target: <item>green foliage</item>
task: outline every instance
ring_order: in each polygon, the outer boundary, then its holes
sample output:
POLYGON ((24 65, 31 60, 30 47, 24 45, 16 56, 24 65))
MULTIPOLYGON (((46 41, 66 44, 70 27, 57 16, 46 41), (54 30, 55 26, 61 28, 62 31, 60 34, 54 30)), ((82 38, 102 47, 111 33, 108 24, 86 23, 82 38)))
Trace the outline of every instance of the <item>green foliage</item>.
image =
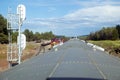
POLYGON ((12 35, 12 40, 13 42, 17 42, 17 40, 18 32, 13 32, 12 35))
POLYGON ((8 36, 2 33, 0 33, 0 42, 1 44, 8 43, 8 36))
POLYGON ((120 40, 113 41, 111 40, 103 40, 101 41, 89 41, 89 42, 102 47, 106 49, 106 48, 111 47, 112 48, 116 47, 120 47, 120 40))
POLYGON ((38 41, 42 39, 46 40, 50 40, 55 37, 53 33, 51 32, 53 31, 42 33, 40 34, 39 32, 35 32, 35 34, 31 31, 27 29, 23 32, 26 36, 26 40, 29 42, 30 41, 38 41))
MULTIPOLYGON (((49 32, 42 33, 40 34, 39 32, 35 32, 35 34, 31 31, 29 29, 25 29, 27 30, 24 30, 23 34, 27 35, 26 36, 26 40, 27 42, 34 41, 40 42, 42 38, 43 39, 46 40, 50 40, 55 37, 53 33, 51 31, 49 32)), ((15 42, 17 41, 18 32, 12 32, 12 41, 15 42)))
POLYGON ((3 43, 8 43, 8 38, 7 25, 7 21, 1 14, 0 17, 0 43, 5 44, 3 43))
POLYGON ((110 39, 115 40, 119 39, 119 35, 117 29, 115 28, 113 28, 112 33, 112 38, 110 39))
POLYGON ((110 53, 119 53, 119 51, 117 52, 116 50, 120 50, 120 40, 114 40, 116 41, 110 40, 103 40, 101 41, 87 41, 89 42, 102 47, 107 51, 110 53))
POLYGON ((29 31, 27 28, 23 33, 26 35, 26 39, 29 43, 29 41, 33 41, 34 36, 32 31, 29 31))
POLYGON ((82 40, 86 40, 88 36, 89 35, 84 35, 82 36, 78 36, 78 38, 82 40))
POLYGON ((55 37, 53 33, 52 32, 51 30, 50 32, 46 32, 41 34, 41 38, 46 40, 50 40, 55 37))
POLYGON ((116 29, 117 29, 119 36, 119 40, 120 38, 120 25, 116 25, 116 29))
MULTIPOLYGON (((35 34, 31 31, 28 29, 27 29, 23 32, 26 36, 26 40, 29 42, 30 41, 37 41, 43 39, 48 40, 52 40, 50 39, 55 38, 55 36, 52 32, 52 31, 39 34, 41 33, 37 32, 35 34)), ((3 43, 8 43, 8 36, 7 25, 7 21, 1 14, 0 17, 0 43, 5 44, 3 43)), ((12 36, 12 41, 15 42, 17 41, 18 32, 11 32, 12 36)))
POLYGON ((34 35, 34 40, 39 41, 41 38, 41 34, 38 32, 37 31, 34 35))
POLYGON ((97 31, 94 33, 90 33, 90 36, 89 34, 88 39, 93 40, 115 40, 119 39, 119 35, 118 30, 114 27, 107 27, 109 28, 104 28, 99 31, 97 31))

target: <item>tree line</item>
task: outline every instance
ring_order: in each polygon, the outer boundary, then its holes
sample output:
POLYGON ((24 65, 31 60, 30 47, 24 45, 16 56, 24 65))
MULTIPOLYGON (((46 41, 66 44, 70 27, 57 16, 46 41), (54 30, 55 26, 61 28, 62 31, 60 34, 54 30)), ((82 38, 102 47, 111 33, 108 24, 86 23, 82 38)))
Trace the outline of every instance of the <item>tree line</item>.
MULTIPOLYGON (((37 32, 34 33, 28 29, 25 29, 24 32, 21 33, 25 34, 26 38, 27 43, 28 42, 33 41, 40 41, 42 39, 46 40, 50 40, 56 36, 51 32, 53 31, 41 33, 37 32)), ((17 41, 18 32, 13 32, 12 35, 13 42, 17 41)))
MULTIPOLYGON (((28 29, 25 29, 22 33, 26 35, 26 40, 27 42, 34 41, 40 42, 41 39, 48 40, 50 40, 54 38, 59 37, 61 38, 61 36, 58 36, 54 35, 52 31, 42 33, 36 32, 34 33, 28 29)), ((5 44, 3 43, 8 43, 8 36, 7 23, 7 19, 5 19, 1 14, 0 16, 0 43, 5 44)), ((12 42, 17 42, 18 31, 11 31, 12 37, 12 42)), ((65 36, 62 36, 62 38, 67 39, 65 36)))
MULTIPOLYGON (((51 31, 42 33, 36 32, 34 33, 28 29, 25 29, 24 32, 21 33, 25 34, 26 38, 27 43, 28 42, 32 41, 41 42, 41 40, 50 40, 54 38, 60 38, 64 40, 65 41, 67 41, 69 38, 65 36, 59 35, 52 34, 54 33, 51 31)), ((18 32, 13 32, 12 35, 13 42, 16 42, 17 40, 18 32)))
POLYGON ((104 28, 104 27, 100 30, 95 32, 91 32, 88 36, 87 39, 92 40, 116 40, 120 39, 120 25, 116 25, 115 27, 110 27, 104 28))
POLYGON ((7 26, 6 28, 7 24, 7 19, 5 19, 0 13, 0 43, 8 43, 8 35, 7 26))

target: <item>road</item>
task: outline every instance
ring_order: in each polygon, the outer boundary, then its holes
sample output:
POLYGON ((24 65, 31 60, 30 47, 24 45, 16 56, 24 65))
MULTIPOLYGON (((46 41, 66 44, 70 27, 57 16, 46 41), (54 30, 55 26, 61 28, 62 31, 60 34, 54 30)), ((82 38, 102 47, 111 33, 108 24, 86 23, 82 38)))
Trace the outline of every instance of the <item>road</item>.
POLYGON ((74 40, 70 40, 62 45, 57 47, 57 50, 56 48, 51 50, 50 51, 43 54, 41 54, 32 58, 31 59, 26 61, 21 64, 14 67, 2 73, 0 73, 0 80, 47 80, 45 79, 50 80, 120 80, 120 59, 110 55, 102 51, 93 49, 93 48, 89 46, 85 43, 79 40, 75 39, 74 40))

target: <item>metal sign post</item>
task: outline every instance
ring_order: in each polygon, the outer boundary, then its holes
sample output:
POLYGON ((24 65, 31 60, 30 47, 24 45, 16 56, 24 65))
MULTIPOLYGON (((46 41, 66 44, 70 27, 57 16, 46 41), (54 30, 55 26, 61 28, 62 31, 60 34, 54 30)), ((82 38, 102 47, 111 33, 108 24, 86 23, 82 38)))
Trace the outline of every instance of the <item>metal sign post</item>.
POLYGON ((19 5, 18 5, 17 9, 17 13, 19 17, 19 23, 18 21, 19 28, 19 32, 18 37, 19 35, 19 40, 18 45, 19 45, 18 58, 18 62, 20 65, 21 61, 21 56, 22 52, 21 47, 21 28, 22 24, 25 19, 25 13, 26 15, 25 10, 25 6, 21 4, 19 5))
POLYGON ((19 42, 18 46, 19 45, 18 58, 18 62, 20 65, 21 61, 21 48, 20 50, 21 46, 21 42, 20 44, 21 40, 21 36, 20 38, 21 31, 21 27, 20 29, 21 25, 20 20, 20 14, 19 17, 19 32, 18 30, 19 34, 18 32, 19 40, 18 44, 19 42))

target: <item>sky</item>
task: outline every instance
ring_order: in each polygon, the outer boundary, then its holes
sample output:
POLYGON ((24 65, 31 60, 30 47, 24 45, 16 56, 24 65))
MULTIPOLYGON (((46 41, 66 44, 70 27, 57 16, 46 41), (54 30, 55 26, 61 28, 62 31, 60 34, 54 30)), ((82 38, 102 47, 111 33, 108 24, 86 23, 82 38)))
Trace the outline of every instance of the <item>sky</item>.
POLYGON ((55 34, 58 35, 73 36, 86 35, 90 33, 90 32, 94 32, 103 28, 104 27, 110 27, 120 24, 120 0, 2 0, 0 3, 0 14, 2 14, 6 19, 7 17, 8 11, 8 7, 10 8, 12 13, 14 14, 18 14, 16 13, 17 7, 20 3, 21 4, 25 5, 26 9, 26 19, 21 27, 22 32, 23 31, 26 29, 28 29, 34 32, 41 32, 39 33, 51 31, 55 34))

